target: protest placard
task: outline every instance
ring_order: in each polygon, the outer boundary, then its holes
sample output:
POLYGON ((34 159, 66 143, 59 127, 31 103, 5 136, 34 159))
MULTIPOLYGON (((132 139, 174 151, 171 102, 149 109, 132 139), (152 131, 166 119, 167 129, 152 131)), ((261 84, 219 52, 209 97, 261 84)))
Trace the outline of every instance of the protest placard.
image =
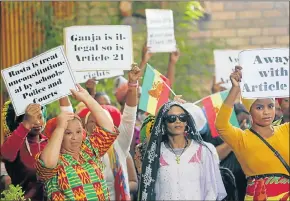
POLYGON ((231 87, 230 75, 235 68, 236 65, 238 65, 238 56, 241 51, 242 50, 214 50, 215 71, 216 81, 216 83, 222 82, 223 80, 224 84, 220 85, 222 86, 226 88, 226 89, 230 89, 231 87))
POLYGON ((124 75, 124 72, 121 70, 99 70, 101 71, 96 71, 78 72, 74 72, 74 77, 75 75, 76 82, 80 83, 84 83, 85 82, 89 79, 101 80, 102 79, 114 77, 122 75, 124 75))
POLYGON ((242 72, 243 76, 241 84, 242 97, 247 98, 266 98, 285 97, 289 97, 289 48, 276 48, 274 49, 259 49, 242 51, 239 55, 239 63, 243 68, 242 72))
POLYGON ((124 25, 104 25, 102 26, 76 26, 68 27, 64 29, 64 33, 65 49, 67 57, 71 65, 72 71, 85 71, 108 70, 116 69, 117 70, 130 70, 133 59, 132 36, 132 31, 130 26, 124 25))
POLYGON ((5 69, 1 71, 2 76, 17 116, 24 114, 27 106, 31 103, 37 103, 41 105, 45 105, 59 99, 60 98, 71 94, 70 89, 76 89, 74 77, 66 57, 65 56, 63 46, 59 46, 26 61, 5 69))
POLYGON ((147 9, 145 10, 146 14, 147 34, 147 47, 151 48, 150 49, 150 52, 171 52, 176 51, 176 42, 174 34, 174 25, 173 14, 172 10, 156 9, 147 9))

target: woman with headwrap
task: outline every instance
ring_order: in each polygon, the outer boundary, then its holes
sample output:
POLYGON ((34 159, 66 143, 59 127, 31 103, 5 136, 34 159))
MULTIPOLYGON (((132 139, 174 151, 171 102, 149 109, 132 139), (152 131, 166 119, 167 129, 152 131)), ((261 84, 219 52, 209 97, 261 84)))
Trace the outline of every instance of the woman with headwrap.
POLYGON ((281 107, 282 117, 272 123, 272 125, 277 126, 278 126, 284 123, 289 122, 290 117, 289 104, 289 97, 285 97, 287 98, 278 98, 277 101, 278 102, 280 109, 281 107))
POLYGON ((41 132, 45 124, 45 107, 41 108, 40 104, 30 104, 26 109, 25 114, 17 117, 15 114, 11 101, 7 101, 4 106, 3 110, 4 120, 4 130, 6 135, 5 137, 6 139, 1 148, 1 157, 5 164, 6 169, 8 174, 11 178, 12 184, 16 185, 19 184, 22 188, 25 193, 25 198, 31 198, 34 200, 42 200, 43 198, 42 185, 37 182, 34 165, 35 161, 34 156, 45 147, 47 143, 47 139, 41 132))
POLYGON ((62 112, 57 119, 57 124, 44 150, 36 156, 36 161, 37 176, 40 181, 44 183, 46 194, 49 200, 109 200, 109 195, 107 185, 103 175, 103 165, 100 159, 107 151, 118 135, 117 129, 115 129, 113 124, 102 108, 86 90, 79 85, 77 85, 79 91, 71 90, 73 97, 77 100, 83 102, 90 110, 95 120, 97 125, 92 133, 85 139, 83 133, 84 133, 81 120, 76 114, 69 112, 62 112))
MULTIPOLYGON (((43 150, 47 143, 47 136, 42 135, 42 131, 45 126, 46 120, 46 106, 41 107, 39 104, 31 104, 27 107, 24 115, 16 116, 13 106, 11 101, 7 101, 4 106, 2 113, 4 122, 4 127, 5 141, 1 148, 1 156, 6 168, 8 174, 11 178, 12 184, 16 185, 19 184, 25 193, 25 198, 30 198, 33 200, 43 200, 43 194, 42 185, 36 181, 36 170, 34 166, 35 162, 35 156, 38 152, 43 150)), ((67 97, 60 99, 60 104, 65 110, 69 103, 67 97)))
POLYGON ((226 195, 218 165, 218 157, 215 148, 210 144, 203 142, 196 127, 194 120, 187 110, 183 106, 176 102, 168 102, 161 107, 156 117, 154 125, 152 129, 150 139, 148 143, 146 152, 143 160, 140 186, 139 193, 139 200, 222 200, 226 195))
POLYGON ((140 179, 141 172, 142 166, 143 158, 145 154, 147 146, 147 144, 150 138, 151 131, 155 121, 155 117, 151 115, 150 115, 146 117, 141 127, 140 132, 140 142, 135 148, 135 152, 134 156, 135 166, 137 171, 138 179, 140 179))
POLYGON ((216 128, 223 139, 231 148, 235 154, 248 180, 245 200, 278 200, 283 201, 289 199, 289 122, 280 126, 274 127, 271 124, 275 115, 274 99, 270 98, 262 99, 243 99, 242 101, 245 107, 249 112, 252 118, 252 125, 250 129, 243 130, 235 127, 230 124, 230 119, 236 97, 240 92, 240 88, 239 83, 242 77, 241 66, 236 66, 235 70, 230 77, 232 83, 232 87, 217 116, 216 123, 216 128), (269 144, 275 151, 270 149, 269 144))
MULTIPOLYGON (((110 113, 115 126, 118 127, 120 133, 113 145, 103 157, 102 160, 105 165, 105 169, 104 173, 106 181, 107 181, 110 194, 110 199, 118 201, 122 200, 130 200, 130 190, 133 195, 137 190, 137 184, 135 187, 131 185, 131 190, 129 187, 129 183, 127 169, 127 158, 129 154, 129 150, 133 135, 136 117, 138 98, 137 100, 138 90, 138 81, 141 75, 141 71, 137 65, 132 65, 132 70, 128 72, 129 82, 127 83, 128 91, 126 96, 126 100, 122 116, 118 109, 112 106, 108 105, 101 106, 110 113)), ((95 121, 90 113, 87 113, 84 121, 86 129, 90 134, 95 126, 95 121)))

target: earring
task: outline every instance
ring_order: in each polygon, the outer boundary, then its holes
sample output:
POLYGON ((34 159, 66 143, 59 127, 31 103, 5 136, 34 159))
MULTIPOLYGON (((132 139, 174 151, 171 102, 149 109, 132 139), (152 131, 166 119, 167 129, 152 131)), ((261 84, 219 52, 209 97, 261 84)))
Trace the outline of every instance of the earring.
POLYGON ((161 127, 161 131, 162 135, 165 135, 164 128, 163 124, 161 127))
POLYGON ((185 130, 188 134, 190 132, 190 128, 187 124, 185 127, 185 130))

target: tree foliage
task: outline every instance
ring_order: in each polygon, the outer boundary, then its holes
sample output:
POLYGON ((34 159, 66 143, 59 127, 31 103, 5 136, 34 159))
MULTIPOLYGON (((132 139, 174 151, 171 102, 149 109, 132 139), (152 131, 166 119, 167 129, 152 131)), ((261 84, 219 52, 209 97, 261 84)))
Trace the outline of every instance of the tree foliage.
MULTIPOLYGON (((153 2, 132 2, 133 6, 133 12, 145 16, 145 8, 157 8, 172 9, 174 14, 175 35, 181 54, 181 56, 176 66, 176 79, 173 89, 177 94, 182 94, 184 99, 191 101, 197 100, 204 96, 209 94, 209 82, 211 82, 213 54, 212 53, 217 46, 214 41, 195 41, 190 38, 190 33, 198 30, 199 19, 203 17, 203 9, 198 1, 180 2, 153 2)), ((123 17, 121 16, 118 8, 120 2, 82 2, 74 2, 73 10, 70 15, 62 16, 57 14, 52 2, 38 2, 36 11, 35 20, 43 25, 44 41, 42 47, 36 50, 34 54, 38 54, 52 48, 63 44, 63 28, 75 25, 115 25, 122 24, 123 17)), ((139 63, 141 59, 141 49, 146 39, 146 24, 144 20, 133 33, 133 47, 135 62, 139 63)), ((169 58, 169 53, 158 53, 153 56, 149 63, 165 75, 169 58)), ((113 79, 106 79, 100 81, 97 85, 97 91, 105 91, 111 98, 113 103, 116 103, 113 93, 113 79)), ((58 102, 48 104, 49 118, 56 116, 59 112, 58 102)), ((73 100, 71 100, 74 107, 78 103, 73 100)))

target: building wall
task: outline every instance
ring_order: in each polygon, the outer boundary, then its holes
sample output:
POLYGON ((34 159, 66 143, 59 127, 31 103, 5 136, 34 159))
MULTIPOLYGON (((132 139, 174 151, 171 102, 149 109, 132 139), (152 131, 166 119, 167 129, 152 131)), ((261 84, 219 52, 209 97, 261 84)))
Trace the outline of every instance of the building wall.
POLYGON ((276 47, 289 47, 289 2, 247 2, 235 1, 221 2, 207 1, 204 5, 206 10, 210 16, 210 20, 200 23, 200 31, 189 33, 192 40, 201 41, 212 39, 217 40, 226 49, 242 49, 253 48, 276 47))

